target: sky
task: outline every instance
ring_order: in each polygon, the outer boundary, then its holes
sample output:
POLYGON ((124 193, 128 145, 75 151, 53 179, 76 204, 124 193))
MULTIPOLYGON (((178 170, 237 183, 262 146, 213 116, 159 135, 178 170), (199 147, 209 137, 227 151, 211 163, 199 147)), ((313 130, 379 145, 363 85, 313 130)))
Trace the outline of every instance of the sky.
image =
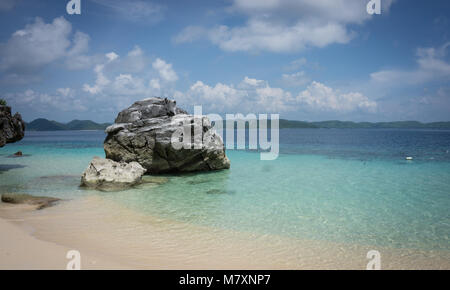
POLYGON ((0 96, 28 122, 40 117, 63 122, 78 119, 88 119, 98 122, 112 122, 119 112, 138 100, 159 96, 175 99, 179 106, 192 113, 195 105, 202 105, 203 113, 228 114, 279 114, 282 119, 314 121, 326 120, 375 121, 419 120, 423 122, 450 121, 450 0, 381 0, 381 14, 368 14, 366 7, 370 0, 238 0, 206 1, 81 0, 81 15, 69 15, 66 10, 67 0, 0 0, 0 96))

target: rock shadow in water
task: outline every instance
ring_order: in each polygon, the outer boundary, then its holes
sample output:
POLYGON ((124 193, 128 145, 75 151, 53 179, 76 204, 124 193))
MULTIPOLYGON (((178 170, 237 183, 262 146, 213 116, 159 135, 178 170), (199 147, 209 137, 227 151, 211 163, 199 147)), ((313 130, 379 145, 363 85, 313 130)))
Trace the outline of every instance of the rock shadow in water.
POLYGON ((6 156, 6 158, 20 158, 33 156, 31 154, 27 154, 17 155, 14 154, 6 156))
POLYGON ((38 178, 41 180, 53 180, 57 181, 62 180, 66 180, 71 179, 71 180, 75 179, 79 179, 79 176, 77 175, 56 175, 52 176, 42 176, 38 178))
POLYGON ((206 192, 206 194, 235 194, 235 190, 216 189, 211 189, 206 192))
POLYGON ((14 169, 24 168, 26 167, 25 165, 15 164, 0 164, 0 174, 7 171, 14 169))
POLYGON ((161 185, 166 183, 169 182, 169 178, 164 176, 158 176, 144 175, 142 178, 141 184, 154 184, 161 185))
POLYGON ((211 182, 211 180, 203 179, 199 179, 195 180, 190 180, 186 182, 191 185, 196 185, 200 184, 207 183, 211 182))

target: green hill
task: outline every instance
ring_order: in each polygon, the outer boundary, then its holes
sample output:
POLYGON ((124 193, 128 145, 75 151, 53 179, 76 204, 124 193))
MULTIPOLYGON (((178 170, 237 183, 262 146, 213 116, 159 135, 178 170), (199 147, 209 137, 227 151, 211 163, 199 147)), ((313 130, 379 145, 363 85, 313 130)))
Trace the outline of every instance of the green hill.
POLYGON ((103 130, 111 124, 106 123, 100 124, 94 122, 89 120, 74 120, 66 124, 48 120, 43 118, 39 118, 29 123, 26 123, 26 130, 33 131, 50 131, 73 130, 103 130))
POLYGON ((47 120, 47 119, 40 118, 28 123, 26 123, 26 130, 33 131, 55 131, 66 130, 65 125, 61 123, 54 121, 47 120))
POLYGON ((104 130, 107 126, 111 125, 109 124, 103 123, 105 124, 99 124, 89 120, 74 120, 64 125, 66 126, 68 130, 104 130))

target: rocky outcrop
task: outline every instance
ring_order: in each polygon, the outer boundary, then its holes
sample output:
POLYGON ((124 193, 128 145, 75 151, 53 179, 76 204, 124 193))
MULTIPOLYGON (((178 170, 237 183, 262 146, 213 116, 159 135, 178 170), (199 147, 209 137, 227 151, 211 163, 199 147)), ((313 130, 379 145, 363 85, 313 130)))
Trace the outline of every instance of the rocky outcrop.
POLYGON ((225 153, 225 148, 221 137, 213 130, 209 119, 205 116, 197 117, 187 114, 184 110, 177 108, 175 101, 159 98, 150 98, 135 103, 130 107, 120 112, 113 125, 109 126, 106 130, 107 136, 104 142, 106 158, 120 162, 137 162, 147 169, 147 173, 186 172, 226 169, 230 168, 230 162, 225 153), (176 147, 172 141, 180 141, 183 137, 184 132, 192 132, 192 137, 185 141, 188 146, 176 147), (195 132, 200 132, 199 136, 194 137, 195 132))
POLYGON ((0 147, 2 147, 6 144, 16 142, 20 140, 24 137, 25 125, 24 121, 22 120, 21 115, 17 112, 13 117, 11 114, 11 107, 2 105, 0 105, 0 147))
POLYGON ((5 203, 18 204, 27 204, 35 206, 37 210, 43 209, 52 206, 57 202, 61 200, 57 198, 47 197, 34 196, 26 194, 2 194, 1 199, 1 201, 5 203))
POLYGON ((125 163, 121 163, 111 160, 98 157, 94 157, 87 168, 82 175, 81 180, 81 186, 99 189, 100 190, 120 190, 140 183, 142 176, 146 171, 138 162, 125 163))

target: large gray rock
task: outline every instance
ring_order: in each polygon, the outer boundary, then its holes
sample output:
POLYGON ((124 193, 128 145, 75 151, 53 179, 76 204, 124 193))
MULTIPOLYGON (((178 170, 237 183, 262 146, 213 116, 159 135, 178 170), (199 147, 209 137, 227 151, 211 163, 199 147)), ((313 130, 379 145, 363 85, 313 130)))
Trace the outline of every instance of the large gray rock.
POLYGON ((6 144, 16 142, 20 140, 24 137, 25 125, 24 121, 22 120, 21 115, 17 112, 13 117, 11 114, 11 107, 2 105, 0 105, 0 147, 2 147, 6 144))
POLYGON ((230 168, 230 162, 225 153, 225 149, 222 139, 211 127, 211 121, 206 117, 195 117, 176 107, 176 102, 160 98, 150 98, 135 103, 130 107, 120 112, 113 125, 106 129, 107 136, 104 142, 106 158, 122 162, 137 162, 147 169, 147 173, 185 172, 196 171, 204 171, 226 169, 230 168), (172 144, 172 140, 179 132, 200 132, 200 138, 192 138, 189 143, 194 147, 186 146, 180 149, 172 144))
POLYGON ((142 176, 146 171, 139 163, 135 162, 127 163, 123 162, 121 163, 111 160, 98 157, 94 157, 87 168, 83 173, 81 179, 81 184, 82 186, 94 188, 102 190, 120 190, 140 183, 142 176))

